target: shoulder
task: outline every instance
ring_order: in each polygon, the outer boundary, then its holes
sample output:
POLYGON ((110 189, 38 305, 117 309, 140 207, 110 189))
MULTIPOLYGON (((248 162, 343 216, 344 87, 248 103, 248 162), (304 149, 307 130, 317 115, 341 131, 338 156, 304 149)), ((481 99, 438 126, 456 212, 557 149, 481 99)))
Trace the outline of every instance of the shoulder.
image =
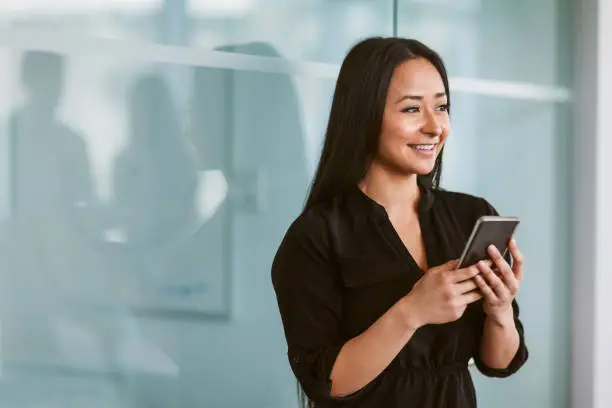
POLYGON ((291 223, 281 241, 272 261, 271 274, 273 285, 278 291, 285 287, 299 282, 313 281, 324 282, 333 277, 332 268, 334 258, 331 244, 330 223, 336 212, 334 203, 330 202, 306 209, 291 223))
POLYGON ((301 255, 307 255, 321 260, 331 258, 332 245, 332 236, 343 218, 347 216, 345 199, 340 196, 330 200, 317 204, 303 210, 291 223, 287 229, 282 239, 275 257, 275 263, 282 259, 289 257, 294 258, 301 255))
POLYGON ((433 191, 436 201, 453 212, 466 216, 470 215, 476 217, 487 215, 498 215, 497 211, 487 199, 479 196, 461 192, 438 189, 433 191))
POLYGON ((334 223, 345 214, 345 205, 343 197, 337 197, 332 199, 312 206, 303 210, 292 222, 286 232, 284 240, 299 241, 303 242, 313 240, 320 244, 326 242, 334 223))

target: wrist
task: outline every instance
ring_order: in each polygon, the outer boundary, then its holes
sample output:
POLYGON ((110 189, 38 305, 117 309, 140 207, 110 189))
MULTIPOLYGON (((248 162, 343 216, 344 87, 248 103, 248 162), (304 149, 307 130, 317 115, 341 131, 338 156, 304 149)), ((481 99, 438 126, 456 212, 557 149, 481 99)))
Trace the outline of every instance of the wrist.
POLYGON ((514 319, 513 308, 510 306, 505 310, 499 313, 487 315, 485 322, 501 328, 513 328, 515 325, 514 319))
POLYGON ((400 313, 402 317, 403 324, 408 330, 415 331, 424 325, 419 316, 418 309, 415 304, 414 300, 410 294, 405 296, 400 300, 398 304, 400 313))

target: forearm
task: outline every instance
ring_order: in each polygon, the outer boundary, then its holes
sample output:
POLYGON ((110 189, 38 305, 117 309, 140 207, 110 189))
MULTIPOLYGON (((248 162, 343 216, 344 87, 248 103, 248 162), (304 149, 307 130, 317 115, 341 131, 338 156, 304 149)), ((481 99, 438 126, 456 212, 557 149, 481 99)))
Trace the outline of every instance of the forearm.
POLYGON ((341 350, 335 362, 331 374, 332 386, 331 395, 337 397, 346 396, 359 390, 376 378, 391 362, 408 342, 419 327, 411 313, 410 301, 406 296, 392 307, 362 334, 348 341, 341 350))
POLYGON ((520 345, 520 337, 515 324, 512 308, 510 307, 505 315, 498 319, 487 317, 484 323, 483 334, 481 342, 480 357, 481 361, 487 366, 494 369, 504 369, 509 366, 516 354, 520 345))

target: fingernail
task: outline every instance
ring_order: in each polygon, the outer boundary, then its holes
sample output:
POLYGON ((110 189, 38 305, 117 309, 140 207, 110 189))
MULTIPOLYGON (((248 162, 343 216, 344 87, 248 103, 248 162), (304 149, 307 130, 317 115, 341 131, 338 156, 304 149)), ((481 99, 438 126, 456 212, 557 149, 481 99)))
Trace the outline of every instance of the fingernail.
POLYGON ((496 249, 495 245, 490 245, 488 248, 489 251, 492 252, 497 252, 497 247, 496 249))

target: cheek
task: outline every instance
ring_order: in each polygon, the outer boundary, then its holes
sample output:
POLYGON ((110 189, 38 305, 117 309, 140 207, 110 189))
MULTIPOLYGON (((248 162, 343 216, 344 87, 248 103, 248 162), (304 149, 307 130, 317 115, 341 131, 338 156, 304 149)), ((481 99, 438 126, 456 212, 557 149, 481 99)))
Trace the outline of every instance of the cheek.
POLYGON ((420 126, 415 120, 411 120, 406 116, 400 116, 387 120, 383 125, 381 135, 381 143, 384 139, 384 143, 404 143, 414 137, 414 135, 419 133, 420 126))
POLYGON ((443 125, 443 130, 440 136, 441 143, 444 143, 450 134, 451 129, 448 123, 447 123, 443 125))
POLYGON ((397 132, 401 134, 408 135, 415 133, 419 133, 422 126, 421 122, 418 118, 407 115, 402 114, 393 122, 394 128, 397 132))
POLYGON ((387 128, 384 132, 380 134, 378 150, 386 156, 397 154, 401 149, 404 146, 410 141, 410 133, 405 131, 404 128, 399 128, 387 128))

